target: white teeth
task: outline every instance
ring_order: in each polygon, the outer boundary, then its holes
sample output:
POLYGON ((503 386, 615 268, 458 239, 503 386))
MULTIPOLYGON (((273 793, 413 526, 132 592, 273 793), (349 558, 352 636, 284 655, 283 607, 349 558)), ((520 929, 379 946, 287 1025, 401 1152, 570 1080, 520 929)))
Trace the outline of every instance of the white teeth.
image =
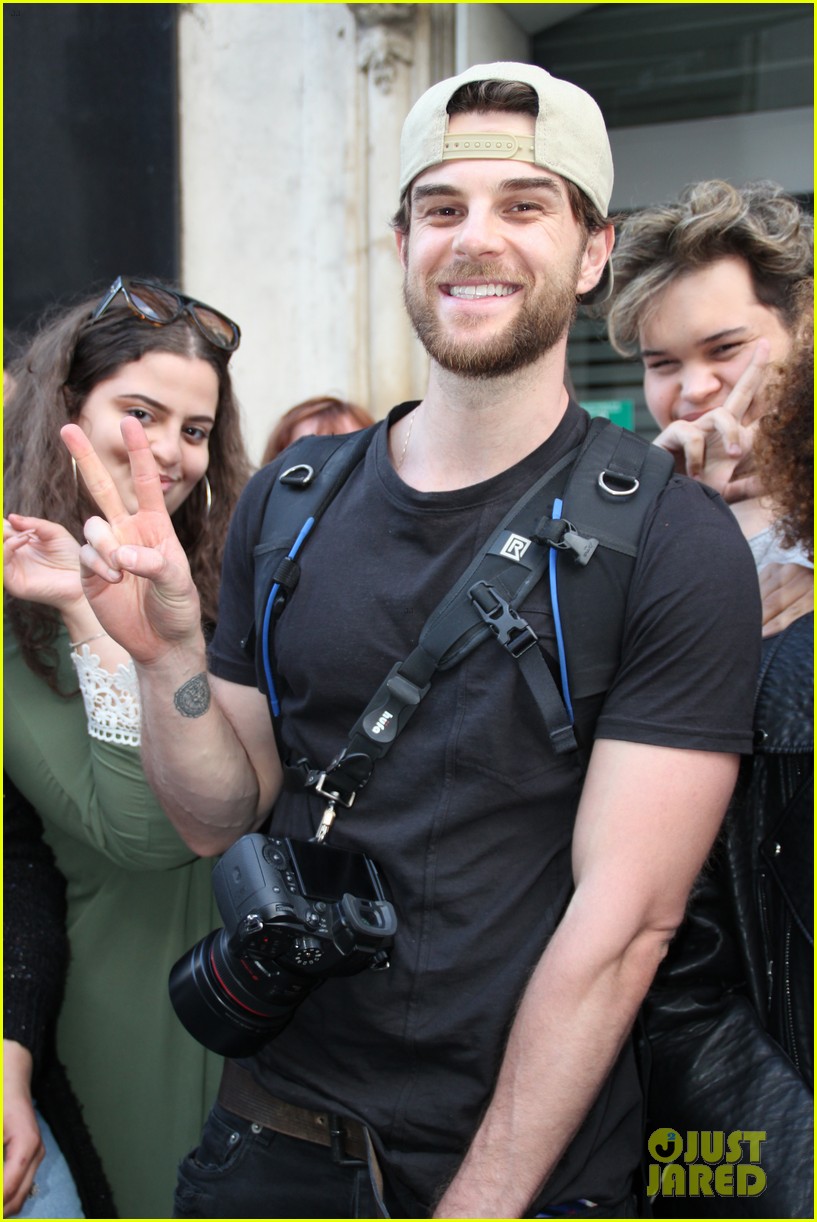
POLYGON ((476 285, 453 285, 449 287, 450 295, 459 298, 480 298, 490 296, 504 296, 512 294, 515 290, 514 286, 505 284, 480 284, 476 285))

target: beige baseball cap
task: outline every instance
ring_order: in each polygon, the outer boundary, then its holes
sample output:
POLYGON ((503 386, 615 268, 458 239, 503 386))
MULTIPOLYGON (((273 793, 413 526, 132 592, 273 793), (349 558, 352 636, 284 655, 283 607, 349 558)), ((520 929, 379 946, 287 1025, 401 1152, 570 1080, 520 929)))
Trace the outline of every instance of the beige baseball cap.
MULTIPOLYGON (((421 172, 448 160, 482 158, 521 160, 550 170, 578 186, 606 218, 613 186, 612 156, 604 119, 596 102, 585 91, 535 65, 511 62, 497 62, 472 66, 456 76, 433 85, 417 101, 406 118, 401 134, 400 196, 421 172), (536 91, 539 107, 533 139, 507 133, 461 133, 449 135, 447 106, 455 91, 469 82, 495 80, 526 83, 536 91)), ((612 282, 609 260, 598 286, 584 297, 586 301, 600 301, 609 294, 612 282)))
POLYGON ((540 67, 524 63, 498 62, 473 66, 458 75, 435 84, 422 95, 408 114, 402 129, 400 190, 401 194, 418 174, 430 167, 451 159, 470 157, 508 158, 509 154, 505 148, 463 146, 463 137, 449 138, 447 104, 461 86, 474 81, 495 80, 526 83, 536 91, 539 107, 532 147, 516 150, 515 157, 552 171, 573 182, 582 189, 603 215, 607 215, 613 184, 612 156, 604 120, 598 105, 585 91, 569 82, 556 78, 540 67))

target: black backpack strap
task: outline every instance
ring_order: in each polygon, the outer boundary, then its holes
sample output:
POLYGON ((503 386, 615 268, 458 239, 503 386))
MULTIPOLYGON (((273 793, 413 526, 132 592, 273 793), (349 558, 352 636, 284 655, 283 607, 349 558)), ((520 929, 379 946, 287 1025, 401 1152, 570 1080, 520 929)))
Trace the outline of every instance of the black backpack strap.
MULTIPOLYGON (((590 564, 556 543, 550 559, 551 602, 557 631, 563 694, 572 713, 572 699, 596 696, 608 691, 619 665, 628 590, 643 530, 655 500, 674 472, 674 462, 671 454, 603 418, 593 418, 581 454, 570 475, 561 503, 554 507, 553 519, 565 525, 565 538, 574 530, 580 537, 598 541, 590 564)), ((586 741, 592 732, 592 727, 582 734, 586 741)))
POLYGON ((265 675, 271 707, 276 717, 279 712, 269 645, 274 621, 279 618, 300 577, 300 557, 304 544, 327 507, 366 453, 378 424, 354 433, 328 436, 305 435, 288 447, 280 463, 280 470, 269 489, 258 544, 254 551, 255 583, 256 667, 265 675))
POLYGON ((603 418, 593 418, 579 457, 573 469, 564 495, 565 513, 581 534, 592 535, 603 546, 633 557, 637 554, 646 510, 655 496, 666 484, 674 469, 674 459, 668 452, 603 418))

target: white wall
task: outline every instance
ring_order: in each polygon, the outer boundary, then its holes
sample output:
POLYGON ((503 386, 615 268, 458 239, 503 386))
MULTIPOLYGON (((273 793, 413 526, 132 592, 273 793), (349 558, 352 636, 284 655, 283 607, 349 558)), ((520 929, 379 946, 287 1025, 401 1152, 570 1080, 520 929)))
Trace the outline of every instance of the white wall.
POLYGON ((504 61, 515 61, 526 62, 529 57, 529 40, 527 35, 504 11, 500 4, 458 4, 455 9, 456 23, 456 73, 476 64, 504 61))
POLYGON ((237 4, 180 5, 179 42, 182 215, 182 276, 185 289, 231 314, 242 327, 243 338, 233 366, 252 458, 259 459, 268 431, 283 412, 303 398, 323 393, 354 399, 379 418, 399 401, 423 395, 428 361, 413 335, 402 304, 402 274, 389 221, 398 204, 400 128, 411 105, 431 82, 453 72, 455 5, 237 4))
POLYGON ((202 4, 183 7, 179 18, 183 284, 191 291, 232 315, 242 328, 242 345, 233 359, 234 376, 244 411, 252 456, 258 458, 269 429, 284 410, 306 396, 326 392, 359 399, 365 391, 357 365, 354 336, 359 333, 363 293, 357 279, 358 139, 355 21, 345 4, 202 4))
POLYGON ((800 108, 718 118, 611 130, 610 136, 615 168, 615 183, 612 200, 613 210, 629 209, 673 198, 688 182, 709 178, 723 178, 737 185, 764 178, 778 182, 790 193, 808 193, 813 191, 813 113, 811 109, 800 108))

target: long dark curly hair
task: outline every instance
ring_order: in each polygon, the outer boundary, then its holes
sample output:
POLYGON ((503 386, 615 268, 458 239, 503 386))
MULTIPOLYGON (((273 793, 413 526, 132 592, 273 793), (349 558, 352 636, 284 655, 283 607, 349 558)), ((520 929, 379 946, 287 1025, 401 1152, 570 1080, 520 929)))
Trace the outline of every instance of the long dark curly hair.
MULTIPOLYGON (((87 495, 59 435, 62 424, 76 421, 89 394, 98 384, 114 376, 120 368, 156 351, 205 360, 217 373, 219 390, 215 424, 209 439, 208 479, 213 494, 209 513, 202 480, 173 515, 173 525, 187 555, 201 601, 203 622, 216 621, 222 556, 230 517, 250 471, 228 365, 230 354, 210 344, 186 313, 173 323, 160 326, 148 324, 117 301, 95 322, 90 317, 100 298, 96 296, 45 316, 28 348, 8 367, 9 389, 4 407, 4 500, 7 510, 60 523, 80 542, 84 542, 83 522, 98 509, 87 495)), ((54 608, 7 597, 5 609, 27 665, 57 690, 57 654, 55 642, 61 619, 54 608)))
POLYGON ((760 419, 755 446, 755 455, 758 473, 778 513, 777 532, 785 546, 802 545, 813 561, 814 547, 813 523, 814 511, 814 319, 813 282, 802 286, 798 298, 802 312, 790 354, 771 390, 772 408, 760 419))

